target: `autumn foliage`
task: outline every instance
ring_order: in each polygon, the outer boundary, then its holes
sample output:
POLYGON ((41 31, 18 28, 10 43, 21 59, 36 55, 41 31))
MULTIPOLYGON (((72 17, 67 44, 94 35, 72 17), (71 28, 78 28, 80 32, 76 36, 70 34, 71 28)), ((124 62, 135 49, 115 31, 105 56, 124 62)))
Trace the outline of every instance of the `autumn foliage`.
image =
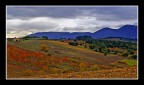
MULTIPOLYGON (((128 70, 127 67, 121 75, 121 71, 123 71, 123 69, 117 70, 117 67, 115 71, 115 69, 109 70, 104 70, 100 68, 105 68, 101 66, 100 65, 84 61, 77 61, 74 59, 69 57, 69 55, 63 56, 57 56, 52 54, 51 56, 47 53, 45 54, 40 51, 35 52, 33 51, 23 49, 15 46, 11 44, 7 44, 7 59, 8 73, 8 77, 10 78, 17 77, 21 77, 23 78, 28 77, 51 78, 104 78, 115 77, 119 78, 123 77, 124 74, 127 74, 124 77, 136 77, 136 67, 133 72, 133 67, 130 71, 132 72, 129 72, 129 68, 128 70), (115 72, 112 76, 110 74, 114 72, 115 72)), ((43 44, 42 49, 43 47, 43 50, 47 48, 47 46, 43 44)), ((107 68, 109 69, 109 67, 107 68)))
POLYGON ((8 44, 7 47, 7 51, 8 55, 7 53, 8 57, 9 57, 13 59, 13 60, 25 62, 31 62, 26 58, 29 57, 33 57, 38 59, 39 58, 43 57, 43 54, 40 52, 32 52, 24 50, 14 46, 8 44))
MULTIPOLYGON (((50 69, 49 68, 50 65, 55 65, 65 63, 71 63, 73 62, 68 59, 70 58, 65 57, 61 57, 49 56, 45 54, 43 54, 40 52, 35 52, 29 51, 13 46, 9 44, 7 46, 7 52, 8 60, 16 62, 20 62, 24 63, 29 64, 40 69, 44 71, 49 72, 50 69)), ((29 71, 30 72, 25 72, 26 74, 31 72, 29 71)))

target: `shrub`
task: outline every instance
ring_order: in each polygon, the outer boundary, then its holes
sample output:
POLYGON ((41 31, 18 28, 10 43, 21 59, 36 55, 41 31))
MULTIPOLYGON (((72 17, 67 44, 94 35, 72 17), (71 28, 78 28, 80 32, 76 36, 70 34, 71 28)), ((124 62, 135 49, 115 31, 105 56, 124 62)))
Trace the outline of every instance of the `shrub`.
POLYGON ((108 52, 106 51, 104 51, 104 55, 107 56, 108 52))
POLYGON ((69 42, 69 45, 76 46, 79 44, 76 42, 69 42))
POLYGON ((90 44, 89 47, 91 49, 95 49, 96 47, 96 45, 94 44, 90 44))
POLYGON ((51 53, 49 52, 48 51, 47 56, 51 56, 51 53))
POLYGON ((39 75, 45 75, 47 73, 43 70, 41 70, 36 73, 39 75))
POLYGON ((92 66, 91 65, 91 70, 94 71, 99 69, 99 68, 96 64, 92 66))
POLYGON ((107 49, 107 52, 110 53, 110 51, 111 50, 107 49))
POLYGON ((134 54, 134 50, 127 49, 129 50, 126 51, 130 54, 134 54))
POLYGON ((99 49, 97 48, 93 49, 97 52, 99 52, 99 49))
POLYGON ((132 55, 131 57, 135 59, 137 59, 137 55, 132 55))
POLYGON ((14 40, 12 39, 6 39, 10 42, 12 42, 14 40))
POLYGON ((43 70, 48 70, 48 66, 43 66, 43 68, 42 66, 43 70))
POLYGON ((128 55, 128 53, 123 53, 122 56, 127 57, 128 55))
POLYGON ((63 70, 56 68, 51 68, 50 71, 51 74, 63 73, 63 70))
POLYGON ((34 75, 33 71, 29 69, 28 70, 24 70, 23 73, 25 76, 30 76, 34 75))
POLYGON ((116 50, 115 49, 114 54, 116 54, 120 51, 116 50))
POLYGON ((116 55, 118 53, 115 51, 112 53, 116 55))
POLYGON ((103 53, 105 56, 108 54, 108 50, 106 49, 105 50, 104 48, 103 53))
POLYGON ((47 52, 48 52, 48 46, 45 44, 41 44, 41 50, 47 52))
POLYGON ((81 71, 85 71, 86 69, 86 64, 85 63, 81 63, 79 64, 80 70, 81 71))
POLYGON ((89 48, 89 45, 88 44, 84 44, 84 45, 85 48, 89 48))

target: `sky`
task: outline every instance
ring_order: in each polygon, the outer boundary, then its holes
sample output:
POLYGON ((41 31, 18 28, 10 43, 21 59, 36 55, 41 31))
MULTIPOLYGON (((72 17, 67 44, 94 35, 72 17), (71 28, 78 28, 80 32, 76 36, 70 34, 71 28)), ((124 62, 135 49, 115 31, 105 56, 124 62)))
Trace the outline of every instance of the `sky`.
POLYGON ((7 12, 6 10, 7 15, 6 18, 7 36, 6 35, 7 38, 20 37, 26 36, 26 35, 38 32, 90 32, 92 33, 97 31, 101 29, 106 27, 114 29, 117 29, 124 25, 129 24, 133 25, 137 25, 137 6, 7 6, 7 12))

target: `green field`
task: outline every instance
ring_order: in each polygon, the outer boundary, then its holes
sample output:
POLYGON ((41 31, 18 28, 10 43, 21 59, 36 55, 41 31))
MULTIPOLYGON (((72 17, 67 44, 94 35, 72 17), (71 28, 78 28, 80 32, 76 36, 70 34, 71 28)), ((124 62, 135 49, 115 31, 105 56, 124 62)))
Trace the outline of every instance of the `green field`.
POLYGON ((121 62, 123 62, 127 63, 128 66, 132 66, 137 65, 137 61, 136 60, 132 60, 124 59, 126 60, 121 60, 121 62))

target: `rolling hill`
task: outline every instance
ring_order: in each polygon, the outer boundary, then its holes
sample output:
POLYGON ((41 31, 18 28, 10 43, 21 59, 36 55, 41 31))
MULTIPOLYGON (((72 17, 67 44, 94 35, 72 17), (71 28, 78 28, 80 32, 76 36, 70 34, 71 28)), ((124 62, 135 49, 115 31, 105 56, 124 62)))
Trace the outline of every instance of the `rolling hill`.
POLYGON ((127 58, 118 55, 114 55, 110 54, 106 56, 105 56, 101 53, 95 52, 86 48, 81 48, 73 46, 68 45, 68 43, 64 43, 59 41, 51 40, 25 40, 27 41, 17 42, 9 42, 8 40, 7 47, 7 77, 10 78, 136 78, 137 76, 137 72, 136 65, 128 66, 128 64, 127 63, 117 62, 120 61, 124 60, 127 58), (48 45, 49 51, 47 52, 43 52, 40 50, 40 46, 43 42, 47 45, 48 45), (85 63, 87 71, 81 71, 80 67, 81 63, 85 63), (91 68, 95 65, 97 65, 98 70, 96 70, 92 71, 91 68), (51 55, 47 55, 50 51, 51 55))

